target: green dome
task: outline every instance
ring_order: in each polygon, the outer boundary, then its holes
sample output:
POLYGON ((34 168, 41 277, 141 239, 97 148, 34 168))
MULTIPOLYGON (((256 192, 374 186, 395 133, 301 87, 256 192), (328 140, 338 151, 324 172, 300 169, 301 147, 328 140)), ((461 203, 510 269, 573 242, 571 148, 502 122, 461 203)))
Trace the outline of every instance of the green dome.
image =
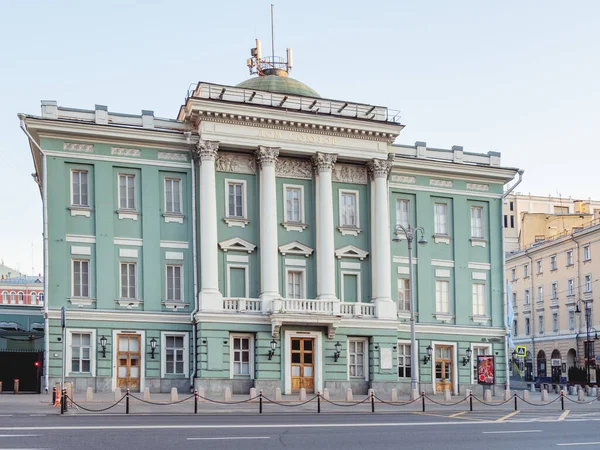
POLYGON ((247 89, 258 90, 276 93, 295 95, 320 98, 319 94, 311 88, 297 80, 286 76, 268 75, 264 76, 259 76, 251 78, 237 85, 239 87, 247 89))

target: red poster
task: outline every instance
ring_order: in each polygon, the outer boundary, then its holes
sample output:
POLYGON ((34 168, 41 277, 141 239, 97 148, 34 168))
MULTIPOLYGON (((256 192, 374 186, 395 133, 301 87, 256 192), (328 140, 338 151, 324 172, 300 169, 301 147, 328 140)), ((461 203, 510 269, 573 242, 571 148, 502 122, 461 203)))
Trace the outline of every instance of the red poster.
POLYGON ((487 385, 491 385, 495 384, 495 367, 494 356, 490 355, 477 355, 477 364, 478 384, 487 385))

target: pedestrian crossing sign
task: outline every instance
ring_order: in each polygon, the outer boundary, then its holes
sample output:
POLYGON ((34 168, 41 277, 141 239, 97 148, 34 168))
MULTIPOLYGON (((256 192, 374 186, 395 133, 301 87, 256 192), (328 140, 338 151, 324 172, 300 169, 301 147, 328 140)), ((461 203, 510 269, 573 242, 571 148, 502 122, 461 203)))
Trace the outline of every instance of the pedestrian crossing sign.
POLYGON ((516 356, 521 357, 525 357, 526 355, 526 346, 516 346, 516 356))

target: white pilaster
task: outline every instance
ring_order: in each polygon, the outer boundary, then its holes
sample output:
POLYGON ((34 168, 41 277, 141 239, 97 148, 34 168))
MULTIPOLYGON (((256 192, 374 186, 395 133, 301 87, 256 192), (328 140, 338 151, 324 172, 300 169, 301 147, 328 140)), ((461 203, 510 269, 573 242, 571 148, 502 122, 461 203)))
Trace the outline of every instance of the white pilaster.
POLYGON ((367 165, 374 180, 375 201, 374 206, 374 241, 372 245, 375 255, 375 261, 373 275, 375 282, 375 295, 376 313, 378 318, 393 319, 397 317, 396 306, 391 297, 391 244, 390 221, 388 198, 388 178, 392 164, 391 160, 372 159, 367 165))
POLYGON ((261 297, 263 304, 263 311, 268 311, 272 309, 272 300, 280 297, 279 289, 278 248, 277 231, 278 233, 275 165, 279 154, 279 148, 260 146, 255 154, 260 168, 260 247, 261 269, 261 297))
POLYGON ((218 279, 218 246, 216 193, 215 170, 215 162, 219 142, 199 140, 196 152, 200 162, 200 232, 201 288, 199 296, 199 311, 222 311, 222 295, 219 290, 218 279))
POLYGON ((318 152, 313 158, 313 163, 318 174, 318 221, 317 248, 318 270, 317 274, 318 282, 318 287, 317 298, 327 300, 336 300, 335 283, 336 276, 335 269, 334 221, 332 178, 332 170, 337 158, 337 154, 329 154, 318 152))

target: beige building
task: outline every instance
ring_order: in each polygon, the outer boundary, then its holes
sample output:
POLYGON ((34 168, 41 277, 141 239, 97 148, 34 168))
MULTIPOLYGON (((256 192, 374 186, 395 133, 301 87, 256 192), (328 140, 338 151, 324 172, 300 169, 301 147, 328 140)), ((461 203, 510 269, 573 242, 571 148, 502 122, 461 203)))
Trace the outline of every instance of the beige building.
POLYGON ((595 356, 600 346, 600 341, 595 342, 596 329, 600 331, 600 308, 593 308, 594 299, 600 294, 600 286, 597 282, 600 275, 600 226, 592 220, 591 224, 530 245, 521 250, 509 252, 506 257, 506 275, 508 282, 508 294, 511 298, 515 314, 512 329, 514 344, 527 347, 527 376, 552 378, 567 377, 569 366, 585 367, 586 355, 585 342, 589 339, 594 343, 589 345, 590 381, 595 383, 595 356))

